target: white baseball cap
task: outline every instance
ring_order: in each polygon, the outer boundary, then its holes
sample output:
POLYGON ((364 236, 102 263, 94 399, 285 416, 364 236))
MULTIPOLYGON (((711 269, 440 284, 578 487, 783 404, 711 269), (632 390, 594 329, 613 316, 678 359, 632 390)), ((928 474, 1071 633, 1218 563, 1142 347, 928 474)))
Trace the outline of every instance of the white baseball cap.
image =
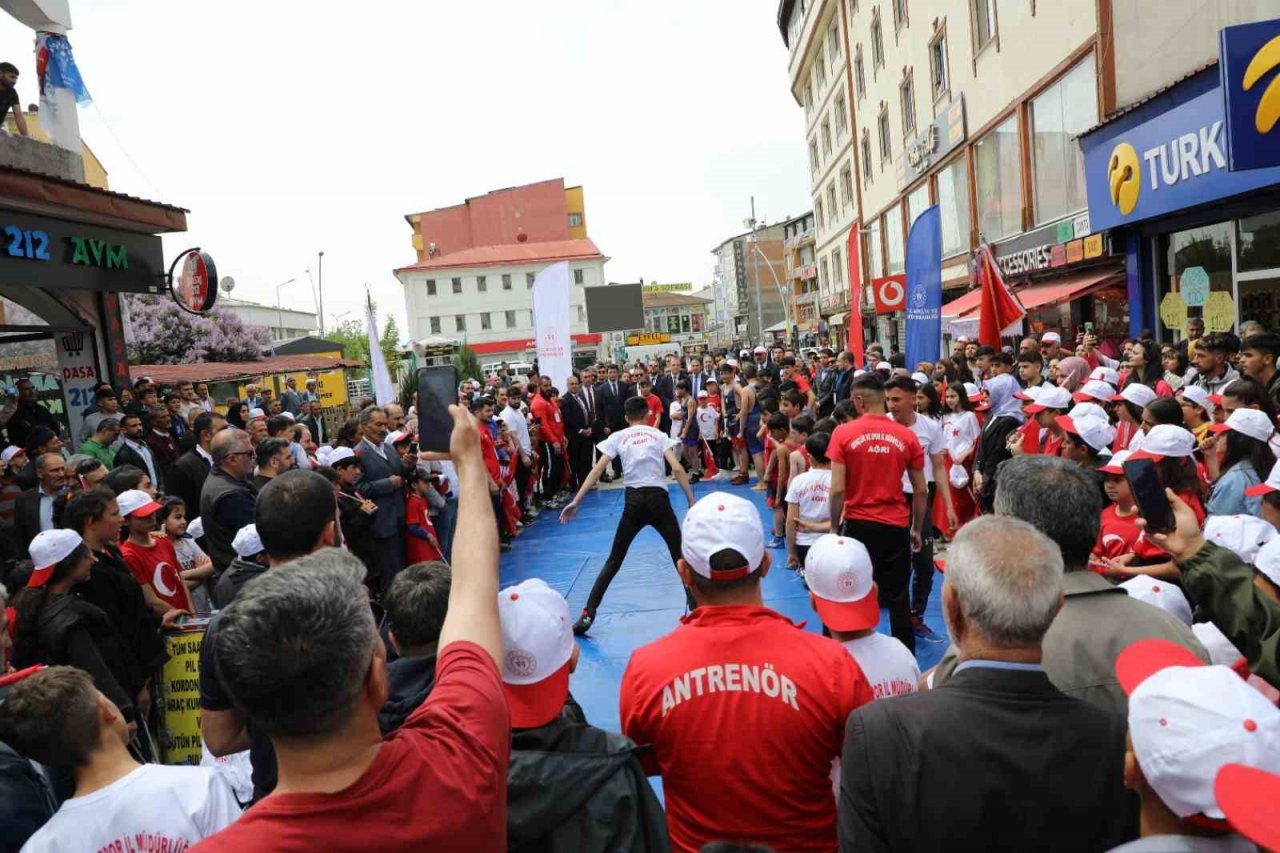
POLYGON ((1157 607, 1173 615, 1188 626, 1192 624, 1192 608, 1184 593, 1178 586, 1144 574, 1136 576, 1118 585, 1126 591, 1130 597, 1157 607))
POLYGON ((737 359, 730 358, 725 360, 725 364, 732 368, 736 369, 739 367, 739 363, 737 359))
POLYGON ((1086 402, 1092 400, 1109 402, 1116 393, 1114 386, 1101 380, 1091 379, 1084 384, 1072 397, 1076 402, 1086 402))
POLYGON ((232 547, 238 556, 245 559, 255 556, 265 550, 256 528, 256 524, 250 524, 241 528, 236 534, 232 542, 232 547))
POLYGON ((1114 452, 1106 464, 1098 467, 1097 471, 1104 474, 1120 476, 1124 476, 1123 464, 1133 455, 1131 450, 1122 450, 1114 452))
POLYGON ((919 385, 925 385, 930 383, 930 380, 928 376, 921 372, 916 372, 911 375, 912 380, 916 382, 919 385))
POLYGON ((1280 587, 1280 537, 1276 537, 1262 546, 1257 553, 1253 562, 1256 569, 1275 585, 1280 587))
POLYGON ((878 371, 883 370, 892 372, 893 366, 889 363, 885 361, 880 361, 875 364, 874 369, 878 371))
POLYGON ((1247 563, 1253 564, 1261 548, 1276 537, 1276 529, 1269 523, 1257 517, 1245 514, 1234 515, 1212 515, 1207 518, 1204 527, 1203 534, 1206 539, 1231 550, 1247 563))
POLYGON ((1178 392, 1178 396, 1185 399, 1202 408, 1211 416, 1216 409, 1216 405, 1210 398, 1211 395, 1202 387, 1194 385, 1184 385, 1178 392))
POLYGON ((7 466, 18 454, 25 454, 24 448, 14 445, 10 445, 0 452, 0 462, 7 466))
POLYGON ((1210 431, 1219 434, 1229 430, 1241 433, 1262 442, 1268 442, 1275 432, 1274 425, 1264 412, 1255 409, 1245 408, 1240 408, 1231 413, 1224 423, 1214 424, 1209 427, 1210 431))
POLYGON ((754 504, 729 493, 718 491, 707 495, 690 508, 685 517, 682 528, 682 556, 697 574, 712 580, 732 580, 747 576, 761 565, 765 553, 762 522, 754 504), (735 551, 745 559, 745 565, 713 571, 710 566, 711 557, 725 550, 735 551))
POLYGON ((266 413, 260 408, 253 408, 249 410, 248 419, 250 421, 261 419, 266 419, 266 413))
POLYGON ((41 587, 50 579, 58 563, 65 559, 83 543, 81 536, 74 531, 66 529, 51 529, 39 532, 32 540, 29 547, 29 553, 34 567, 27 584, 28 587, 41 587))
POLYGON ((1020 391, 1016 392, 1013 396, 1017 399, 1034 403, 1037 402, 1042 393, 1053 386, 1046 386, 1040 385, 1038 386, 1030 386, 1020 391))
POLYGON ((1113 386, 1118 386, 1119 382, 1119 374, 1115 369, 1104 366, 1100 366, 1093 369, 1089 375, 1089 379, 1102 381, 1113 386))
POLYGON ((1061 335, 1055 332, 1045 332, 1041 338, 1041 343, 1061 343, 1061 335))
POLYGON ((756 346, 753 351, 754 354, 767 354, 768 350, 763 346, 756 346))
POLYGON ((1029 413, 1037 413, 1049 409, 1064 410, 1070 407, 1072 399, 1070 392, 1064 388, 1056 386, 1044 386, 1040 392, 1034 403, 1026 407, 1025 411, 1029 413))
POLYGON ((1134 751, 1147 782, 1169 809, 1182 819, 1196 814, 1221 821, 1225 816, 1213 792, 1219 770, 1226 764, 1239 763, 1274 773, 1280 772, 1280 711, 1236 673, 1224 666, 1205 666, 1189 649, 1166 640, 1148 639, 1129 645, 1115 661, 1118 680, 1129 696, 1129 729, 1134 751))
POLYGON ((1252 486, 1246 488, 1244 492, 1246 496, 1254 497, 1264 495, 1276 491, 1280 491, 1280 465, 1275 465, 1272 469, 1265 482, 1252 486))
POLYGON ((1191 457, 1195 451, 1195 439, 1192 433, 1180 426, 1171 424, 1159 424, 1150 429, 1143 440, 1141 449, 1134 451, 1130 458, 1146 458, 1159 461, 1167 457, 1191 457))
POLYGON ((348 447, 339 447, 331 449, 326 464, 331 467, 335 467, 340 463, 346 460, 359 458, 353 449, 348 447))
POLYGON ((1078 420, 1088 418, 1092 418, 1109 422, 1109 417, 1104 409, 1100 406, 1094 403, 1079 403, 1071 408, 1067 413, 1069 417, 1078 420))
POLYGON ((1112 397, 1112 401, 1124 401, 1132 403, 1142 408, 1146 406, 1157 398, 1156 392, 1148 386, 1137 382, 1132 382, 1112 397))
POLYGON ((1196 637, 1209 654, 1211 664, 1229 667, 1244 679, 1250 674, 1246 658, 1212 622, 1201 622, 1191 626, 1196 637))
POLYGON ((969 400, 973 402, 976 402, 982 399, 983 393, 975 383, 964 382, 963 387, 966 395, 969 400))
POLYGON ((956 337, 955 342, 958 343, 970 343, 970 338, 966 336, 961 336, 957 338, 956 337))
POLYGON ((569 673, 575 648, 569 609, 565 598, 537 577, 499 591, 498 607, 504 652, 502 677, 513 728, 526 729, 545 725, 559 714, 568 696, 569 673))
POLYGON ((143 517, 150 515, 161 508, 160 504, 153 499, 148 493, 137 489, 131 489, 123 492, 116 497, 121 516, 137 515, 143 517))
POLYGON ((855 539, 834 534, 824 534, 810 547, 805 560, 805 580, 810 590, 812 604, 825 626, 834 631, 857 631, 876 627, 880 617, 877 588, 873 580, 873 570, 869 554, 864 544, 855 539))
POLYGON ((1069 415, 1055 417, 1056 423, 1065 431, 1080 438, 1095 451, 1101 452, 1108 449, 1115 440, 1116 430, 1105 420, 1093 417, 1073 418, 1069 415))
POLYGON ((316 449, 315 457, 318 463, 322 466, 329 466, 332 453, 335 452, 335 448, 333 448, 328 445, 321 445, 316 449))
POLYGON ((284 418, 290 421, 296 421, 295 416, 290 412, 286 410, 282 410, 279 416, 284 418))
POLYGON ((204 526, 201 516, 189 521, 187 527, 187 535, 194 539, 200 539, 204 534, 204 526))

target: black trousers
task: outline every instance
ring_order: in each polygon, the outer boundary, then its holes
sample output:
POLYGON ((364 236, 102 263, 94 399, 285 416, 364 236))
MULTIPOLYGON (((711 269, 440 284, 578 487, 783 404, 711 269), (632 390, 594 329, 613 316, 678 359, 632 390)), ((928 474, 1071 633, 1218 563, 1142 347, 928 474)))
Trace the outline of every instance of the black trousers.
POLYGON ((526 491, 531 470, 529 465, 525 463, 521 457, 517 456, 515 481, 517 490, 518 502, 523 511, 526 507, 526 491))
MULTIPOLYGON (((932 510, 936 495, 936 483, 928 483, 928 498, 922 532, 922 550, 911 555, 911 565, 910 608, 913 616, 922 617, 925 611, 932 590, 936 568, 934 564, 934 543, 935 529, 932 522, 932 510)), ((911 505, 912 495, 906 494, 907 504, 911 505)))
POLYGON ((373 538, 374 549, 379 569, 379 578, 381 591, 385 594, 395 577, 406 565, 406 554, 404 534, 383 538, 373 538))
POLYGON ((910 527, 900 527, 869 521, 846 519, 841 526, 841 535, 859 540, 867 548, 873 568, 873 577, 878 587, 880 607, 889 609, 891 633, 914 653, 915 640, 911 617, 908 588, 911 568, 910 527))
POLYGON ((550 500, 562 490, 563 477, 565 461, 563 453, 553 451, 551 443, 543 442, 542 447, 542 500, 550 500))
POLYGON ((659 487, 629 488, 625 490, 624 509, 617 528, 610 553, 592 588, 585 609, 592 614, 596 612, 611 582, 618 572, 635 537, 646 526, 653 526, 664 539, 674 565, 681 555, 681 534, 679 525, 671 505, 667 489, 659 487))
POLYGON ((579 488, 591 470, 592 464, 592 443, 589 437, 577 435, 572 435, 567 437, 568 445, 568 460, 574 489, 579 488))

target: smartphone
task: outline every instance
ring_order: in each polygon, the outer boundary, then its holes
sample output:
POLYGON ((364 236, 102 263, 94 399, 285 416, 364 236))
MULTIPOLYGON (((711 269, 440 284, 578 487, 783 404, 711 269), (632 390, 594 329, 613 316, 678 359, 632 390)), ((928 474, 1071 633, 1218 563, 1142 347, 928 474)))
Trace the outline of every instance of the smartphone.
POLYGON ((1085 333, 1090 335, 1094 334, 1094 326, 1092 322, 1088 321, 1083 324, 1085 333))
POLYGON ((453 421, 447 407, 458 402, 458 392, 459 380, 457 367, 450 365, 420 368, 418 372, 418 396, 417 400, 419 423, 418 437, 421 450, 427 451, 448 452, 453 421))
POLYGON ((1172 531, 1175 525, 1174 515, 1157 472, 1155 462, 1149 458, 1129 459, 1123 463, 1124 472, 1140 514, 1147 521, 1147 529, 1152 532, 1165 533, 1172 531))

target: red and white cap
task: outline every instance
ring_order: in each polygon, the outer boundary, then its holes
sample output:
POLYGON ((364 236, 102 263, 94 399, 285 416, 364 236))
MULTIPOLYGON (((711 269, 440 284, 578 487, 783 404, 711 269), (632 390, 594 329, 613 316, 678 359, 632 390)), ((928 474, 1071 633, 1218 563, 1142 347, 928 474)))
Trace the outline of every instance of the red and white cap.
POLYGON ((25 449, 14 444, 4 448, 0 453, 0 464, 7 467, 17 455, 25 455, 25 449))
POLYGON ((261 408, 253 408, 249 410, 247 421, 261 420, 265 420, 267 416, 261 408))
POLYGON ((1094 417, 1074 418, 1068 415, 1055 417, 1056 423, 1065 431, 1077 436, 1095 451, 1102 452, 1111 446, 1115 439, 1116 431, 1107 420, 1094 417))
POLYGON ((569 671, 575 647, 569 609, 565 598, 537 577, 502 590, 498 595, 498 606, 504 651, 502 678, 514 728, 527 729, 545 725, 559 714, 568 696, 569 671))
POLYGON ((1247 662, 1243 655, 1211 621, 1192 624, 1192 630, 1197 639, 1209 654, 1211 663, 1215 665, 1226 666, 1244 677, 1249 673, 1247 662))
POLYGON ((1192 608, 1186 596, 1178 586, 1147 575, 1138 575, 1118 585, 1127 592, 1131 598, 1153 605, 1171 614, 1188 626, 1192 624, 1192 608))
POLYGON ((767 354, 768 350, 763 346, 757 346, 753 350, 754 354, 767 354))
POLYGON ((1264 545, 1276 538, 1276 529, 1269 523, 1257 517, 1245 514, 1212 515, 1207 518, 1204 527, 1203 534, 1206 539, 1234 552, 1247 563, 1253 564, 1264 545))
POLYGON ((1083 402, 1094 400, 1108 402, 1116 395, 1115 386, 1101 380, 1091 379, 1084 384, 1072 397, 1076 402, 1083 402))
POLYGON ((1227 764, 1220 769, 1214 783, 1214 793, 1219 807, 1234 830, 1263 849, 1270 850, 1280 849, 1280 811, 1274 807, 1280 795, 1280 775, 1243 764, 1227 764))
POLYGON ((1144 408, 1158 397, 1156 393, 1150 386, 1135 382, 1129 384, 1118 393, 1112 396, 1112 401, 1125 401, 1144 408))
POLYGON ((162 507, 147 493, 137 489, 131 489, 123 492, 117 496, 117 501, 121 515, 127 517, 133 515, 143 517, 151 515, 162 507))
POLYGON ((1043 334, 1041 338, 1041 343, 1055 343, 1060 344, 1062 339, 1059 333, 1050 331, 1043 334))
POLYGON ((1184 385, 1177 393, 1178 396, 1204 409, 1211 417, 1216 407, 1215 401, 1211 400, 1210 395, 1204 388, 1194 385, 1184 385))
POLYGON ((1238 432, 1262 442, 1268 442, 1275 433, 1275 429, 1269 417, 1260 410, 1245 408, 1240 408, 1231 413, 1224 423, 1210 425, 1209 430, 1215 433, 1220 434, 1229 430, 1238 432))
POLYGON ((1104 366, 1100 366, 1093 369, 1088 378, 1091 380, 1099 380, 1116 387, 1119 383, 1119 374, 1115 369, 1104 366))
POLYGON ((335 467, 341 462, 348 459, 356 459, 357 455, 352 448, 343 446, 332 449, 328 454, 326 464, 331 467, 335 467))
POLYGON ((1052 386, 1030 386, 1017 392, 1013 395, 1015 399, 1033 403, 1037 402, 1042 393, 1052 386))
POLYGON ((1090 418, 1109 422, 1110 419, 1107 413, 1102 407, 1095 403, 1084 402, 1078 403, 1069 410, 1067 414, 1074 420, 1078 420, 1090 418))
POLYGON ((1253 561, 1254 567, 1276 586, 1280 588, 1280 537, 1276 537, 1262 546, 1258 551, 1253 561))
POLYGON ((1098 467, 1096 470, 1101 473, 1118 476, 1124 476, 1123 464, 1131 457, 1132 452, 1128 450, 1121 450, 1112 454, 1106 464, 1098 467))
POLYGON ((232 548, 240 558, 247 559, 263 552, 265 548, 257 531, 256 525, 252 523, 241 528, 235 535, 232 542, 232 548))
POLYGON ((1065 410, 1070 407, 1072 400, 1072 394, 1064 388, 1057 386, 1044 386, 1033 404, 1026 407, 1025 411, 1029 413, 1037 413, 1048 409, 1065 410))
POLYGON ((1280 491, 1280 464, 1273 467, 1265 482, 1257 485, 1251 486, 1245 489, 1245 496, 1254 497, 1264 495, 1276 491, 1280 491))
POLYGON ((965 382, 963 385, 964 391, 968 399, 972 402, 977 402, 983 399, 983 392, 975 383, 965 382))
POLYGON ((1131 459, 1142 458, 1152 459, 1158 461, 1168 457, 1176 458, 1193 456, 1195 449, 1195 439, 1192 433, 1180 426, 1171 424, 1159 424, 1150 429, 1143 440, 1141 448, 1132 454, 1131 459))
POLYGON ((66 529, 52 529, 39 532, 32 540, 29 547, 29 553, 34 567, 27 584, 28 587, 41 587, 49 580, 58 564, 83 543, 81 536, 74 531, 66 529))
POLYGON ((718 491, 706 495, 688 510, 682 526, 682 556, 696 573, 711 580, 734 580, 748 575, 760 566, 765 553, 762 522, 755 505, 744 499, 729 493, 718 491), (735 551, 745 559, 744 565, 713 571, 709 564, 714 555, 727 550, 735 551))
POLYGON ((1216 776, 1225 764, 1242 764, 1272 773, 1280 772, 1280 711, 1232 670, 1222 666, 1206 666, 1187 648, 1166 640, 1148 639, 1129 645, 1116 660, 1116 675, 1129 697, 1129 729, 1135 755, 1147 782, 1167 807, 1182 819, 1198 816, 1221 821, 1225 816, 1214 793, 1216 776))
POLYGON ((386 440, 394 446, 413 439, 413 434, 407 430, 397 430, 389 434, 386 440))
POLYGON ((805 561, 805 580, 809 587, 813 606, 825 626, 834 631, 857 631, 876 627, 880 618, 877 587, 873 580, 873 570, 869 553, 859 540, 834 534, 825 534, 809 548, 805 561))

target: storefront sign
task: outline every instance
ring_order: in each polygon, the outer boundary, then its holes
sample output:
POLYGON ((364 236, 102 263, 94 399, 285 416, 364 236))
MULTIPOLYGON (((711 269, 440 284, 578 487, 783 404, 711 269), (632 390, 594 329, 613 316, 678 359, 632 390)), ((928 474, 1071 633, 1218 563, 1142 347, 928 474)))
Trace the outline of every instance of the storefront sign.
POLYGON ((1159 307, 1159 312, 1162 326, 1166 329, 1179 331, 1185 333, 1188 316, 1187 306, 1180 293, 1171 291, 1164 296, 1159 307))
POLYGON ((810 280, 817 277, 817 264, 809 264, 799 267, 796 271, 796 277, 802 280, 810 280))
POLYGON ((1066 266, 1109 253, 1109 242, 1104 234, 1091 235, 1083 240, 1067 238, 1070 242, 1058 240, 1069 234, 1077 238, 1083 236, 1076 229, 1081 226, 1087 230, 1090 223, 1077 222, 1078 217, 1048 225, 996 245, 994 249, 996 260, 1004 277, 1020 275, 1066 266), (1088 245, 1092 241, 1092 249, 1088 245))
POLYGON ((1235 306, 1230 291, 1217 291, 1209 294, 1204 306, 1202 314, 1204 320, 1206 332, 1229 332, 1235 325, 1235 306))
POLYGON ((906 274, 898 274, 879 278, 873 279, 871 287, 876 314, 886 314, 904 310, 906 297, 906 274))
POLYGON ((1219 58, 1220 76, 1225 102, 1227 151, 1229 167, 1233 171, 1280 166, 1280 18, 1223 28, 1220 32, 1219 58))
POLYGON ((916 180, 933 165, 943 159, 965 140, 967 133, 963 95, 961 95, 932 122, 905 144, 903 154, 899 157, 898 180, 900 189, 916 180))
MULTIPOLYGON (((1280 167, 1234 172, 1227 169, 1224 103, 1221 87, 1216 85, 1199 95, 1181 101, 1136 126, 1125 116, 1082 137, 1090 218, 1093 228, 1100 231, 1168 214, 1280 182, 1280 167)), ((1136 115, 1148 114, 1175 101, 1170 97, 1159 97, 1135 111, 1136 115)))
POLYGON ((93 404, 94 389, 99 380, 93 332, 85 330, 54 332, 58 369, 67 408, 66 413, 72 437, 79 436, 83 422, 82 411, 93 404))
POLYGON ((179 306, 192 314, 205 314, 213 307, 216 301, 218 286, 216 267, 210 255, 196 248, 183 253, 177 258, 170 273, 170 285, 171 293, 179 306))
POLYGON ((164 764, 199 765, 202 753, 199 663, 199 654, 208 620, 203 618, 192 625, 194 629, 167 633, 164 639, 168 658, 162 669, 157 691, 157 702, 161 723, 159 737, 164 764))
POLYGON ((1190 307, 1200 307, 1205 305, 1210 293, 1210 278, 1202 266, 1193 266, 1184 270, 1180 278, 1180 288, 1184 303, 1190 307))
POLYGON ((671 342, 671 335, 667 333, 644 333, 636 335, 628 335, 626 339, 626 343, 631 346, 664 344, 671 342))
POLYGON ((737 299, 739 306, 745 305, 748 299, 745 260, 745 251, 743 242, 739 240, 733 243, 733 252, 735 272, 735 279, 737 294, 737 299))
POLYGON ((0 274, 5 280, 32 287, 148 293, 159 293, 163 285, 163 256, 160 237, 87 225, 0 209, 0 274))
POLYGON ((643 284, 642 289, 643 293, 691 292, 693 288, 692 283, 677 283, 675 284, 643 284))

